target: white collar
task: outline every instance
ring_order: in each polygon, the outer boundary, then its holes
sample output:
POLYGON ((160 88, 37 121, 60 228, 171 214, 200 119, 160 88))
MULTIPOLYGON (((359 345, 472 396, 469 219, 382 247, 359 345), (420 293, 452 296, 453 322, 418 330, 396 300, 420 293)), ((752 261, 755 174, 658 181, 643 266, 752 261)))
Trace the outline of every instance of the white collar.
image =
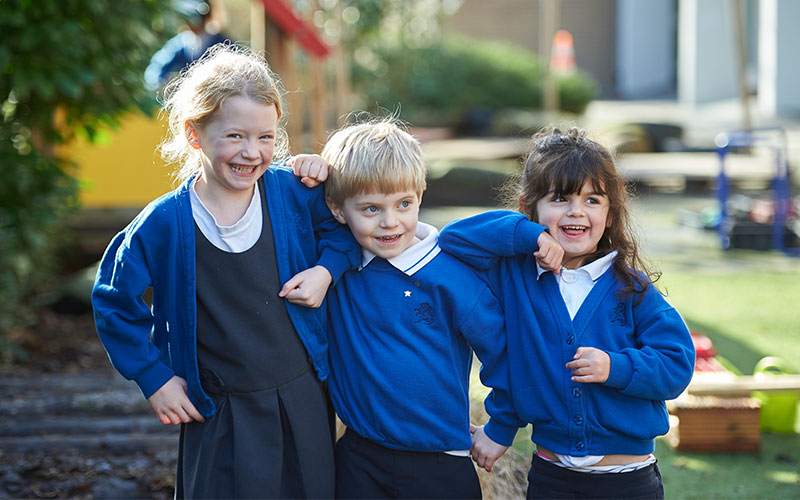
MULTIPOLYGON (((438 244, 438 232, 435 227, 422 222, 418 222, 415 236, 421 241, 409 247, 398 256, 388 259, 389 263, 402 272, 410 276, 421 269, 437 255, 441 250, 438 244)), ((362 261, 359 271, 367 266, 376 255, 362 248, 362 261)))
MULTIPOLYGON (((587 273, 593 281, 595 281, 602 276, 611 265, 618 252, 617 251, 613 251, 608 254, 574 270, 565 269, 562 265, 561 272, 573 272, 582 271, 587 273)), ((545 271, 537 261, 536 265, 537 269, 537 280, 545 271)))
MULTIPOLYGON (((215 228, 220 235, 227 238, 235 237, 247 231, 254 224, 259 224, 258 231, 260 235, 260 221, 262 220, 261 207, 261 198, 258 183, 255 184, 251 200, 246 211, 238 221, 228 226, 219 225, 214 215, 200 198, 196 191, 196 184, 200 176, 198 174, 191 183, 190 195, 193 209, 194 211, 196 202, 197 208, 201 213, 204 219, 208 220, 212 223, 211 227, 215 228)), ((201 225, 201 230, 205 228, 201 225)))

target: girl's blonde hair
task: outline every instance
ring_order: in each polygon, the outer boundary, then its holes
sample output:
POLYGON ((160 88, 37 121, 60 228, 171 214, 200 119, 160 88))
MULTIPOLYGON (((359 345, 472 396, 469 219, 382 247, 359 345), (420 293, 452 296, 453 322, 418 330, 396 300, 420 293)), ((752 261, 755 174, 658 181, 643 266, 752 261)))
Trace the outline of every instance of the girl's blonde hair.
POLYGON ((185 123, 190 120, 198 127, 202 128, 209 122, 224 100, 233 96, 242 96, 259 103, 275 106, 279 120, 275 149, 275 158, 279 159, 288 155, 288 139, 283 125, 280 81, 272 71, 264 58, 243 46, 225 43, 214 46, 177 78, 171 81, 164 90, 166 98, 161 114, 168 116, 168 134, 159 147, 162 156, 168 164, 179 164, 174 176, 179 181, 184 181, 193 175, 201 168, 200 153, 189 144, 185 131, 185 123))
POLYGON ((598 244, 597 251, 584 259, 583 265, 616 250, 618 254, 614 261, 614 270, 625 285, 621 293, 626 294, 635 292, 642 293, 650 283, 659 279, 661 273, 651 270, 641 255, 634 233, 628 208, 629 193, 623 179, 616 170, 612 154, 603 146, 587 137, 584 130, 573 127, 564 132, 557 128, 544 130, 533 137, 515 193, 521 212, 534 222, 539 219, 536 207, 537 202, 552 192, 556 197, 579 193, 586 182, 590 182, 595 192, 608 196, 610 225, 605 230, 598 244))
POLYGON ((334 133, 323 148, 322 157, 330 164, 330 173, 325 185, 326 198, 340 207, 347 198, 363 193, 382 193, 386 194, 409 190, 421 195, 426 186, 426 171, 419 142, 411 135, 400 127, 395 119, 385 118, 380 120, 348 126, 334 133))

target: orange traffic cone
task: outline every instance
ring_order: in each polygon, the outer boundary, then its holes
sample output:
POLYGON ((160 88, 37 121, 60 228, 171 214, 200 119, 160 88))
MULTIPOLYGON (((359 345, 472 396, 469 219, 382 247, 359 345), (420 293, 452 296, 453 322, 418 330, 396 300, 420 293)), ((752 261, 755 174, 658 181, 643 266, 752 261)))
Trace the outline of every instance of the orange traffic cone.
POLYGON ((558 30, 553 37, 552 47, 550 63, 550 68, 553 73, 558 74, 569 73, 575 70, 575 57, 573 37, 567 30, 558 30))

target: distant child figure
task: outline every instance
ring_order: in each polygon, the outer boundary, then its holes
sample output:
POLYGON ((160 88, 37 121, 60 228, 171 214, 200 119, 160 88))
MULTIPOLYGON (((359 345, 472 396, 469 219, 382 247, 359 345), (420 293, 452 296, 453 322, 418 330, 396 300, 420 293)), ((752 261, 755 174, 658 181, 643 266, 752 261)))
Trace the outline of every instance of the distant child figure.
POLYGON ((144 77, 146 86, 151 90, 156 91, 166 84, 172 78, 202 56, 209 49, 217 44, 227 42, 227 37, 220 32, 221 27, 218 18, 224 16, 218 14, 224 8, 217 0, 177 0, 174 5, 176 9, 186 21, 186 28, 166 42, 164 46, 155 53, 145 71, 144 77))
MULTIPOLYGON (((502 313, 494 296, 475 271, 453 257, 440 252, 436 228, 417 221, 426 175, 419 142, 390 120, 349 126, 332 135, 321 154, 331 167, 325 188, 326 200, 335 218, 348 226, 362 249, 361 269, 347 272, 329 293, 330 347, 331 376, 329 385, 334 406, 347 429, 336 445, 336 498, 480 498, 481 488, 469 452, 471 446, 468 390, 473 348, 483 363, 481 377, 485 384, 507 386, 507 374, 496 369, 505 349, 502 313)), ((510 412, 510 403, 499 390, 485 407, 498 421, 512 427, 517 419, 510 412)))
MULTIPOLYGON (((113 238, 101 262, 92 296, 97 330, 112 363, 126 378, 135 380, 163 424, 181 424, 176 498, 268 498, 331 497, 334 491, 333 442, 328 401, 322 383, 328 376, 325 308, 318 308, 332 280, 359 263, 358 247, 348 232, 333 219, 324 202, 322 188, 307 189, 286 165, 271 165, 275 153, 285 146, 278 84, 264 60, 242 48, 218 45, 169 88, 165 111, 169 116, 170 136, 161 149, 167 160, 180 160, 182 186, 150 203, 123 231, 113 238), (142 297, 152 287, 152 308, 142 297)), ((295 168, 317 170, 325 164, 318 155, 293 158, 295 168)))
MULTIPOLYGON (((440 241, 443 249, 488 272, 490 284, 504 307, 508 340, 508 367, 511 385, 510 394, 521 426, 531 422, 533 429, 532 440, 537 445, 529 475, 528 498, 663 498, 663 486, 654 455, 654 439, 669 429, 665 400, 678 396, 690 382, 695 357, 690 334, 682 319, 655 288, 630 231, 626 188, 608 151, 574 127, 565 133, 557 129, 535 136, 523 170, 518 200, 521 214, 508 211, 493 211, 451 223, 443 229, 440 241), (545 229, 563 247, 563 267, 559 273, 547 272, 536 261, 544 257, 552 260, 557 250, 536 246, 545 229)), ((474 432, 473 456, 480 466, 490 466, 506 449, 497 443, 491 427, 474 432)))

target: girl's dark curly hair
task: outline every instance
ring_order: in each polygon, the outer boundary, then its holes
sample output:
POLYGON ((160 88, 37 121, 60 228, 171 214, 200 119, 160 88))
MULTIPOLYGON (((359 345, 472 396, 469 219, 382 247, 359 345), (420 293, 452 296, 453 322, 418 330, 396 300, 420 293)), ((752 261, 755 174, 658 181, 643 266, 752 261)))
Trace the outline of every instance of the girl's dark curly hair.
POLYGON ((659 279, 661 273, 651 270, 640 254, 638 245, 634 237, 627 205, 629 195, 623 179, 617 172, 612 155, 606 148, 587 137, 584 130, 573 127, 565 132, 554 128, 535 134, 522 168, 521 179, 516 184, 516 197, 521 212, 531 220, 538 221, 537 202, 552 192, 557 196, 579 193, 586 182, 590 182, 595 192, 608 196, 610 204, 608 216, 611 223, 599 241, 596 252, 585 257, 581 265, 595 260, 615 250, 618 252, 613 264, 614 270, 625 286, 620 292, 624 295, 635 293, 643 293, 649 284, 659 279))

